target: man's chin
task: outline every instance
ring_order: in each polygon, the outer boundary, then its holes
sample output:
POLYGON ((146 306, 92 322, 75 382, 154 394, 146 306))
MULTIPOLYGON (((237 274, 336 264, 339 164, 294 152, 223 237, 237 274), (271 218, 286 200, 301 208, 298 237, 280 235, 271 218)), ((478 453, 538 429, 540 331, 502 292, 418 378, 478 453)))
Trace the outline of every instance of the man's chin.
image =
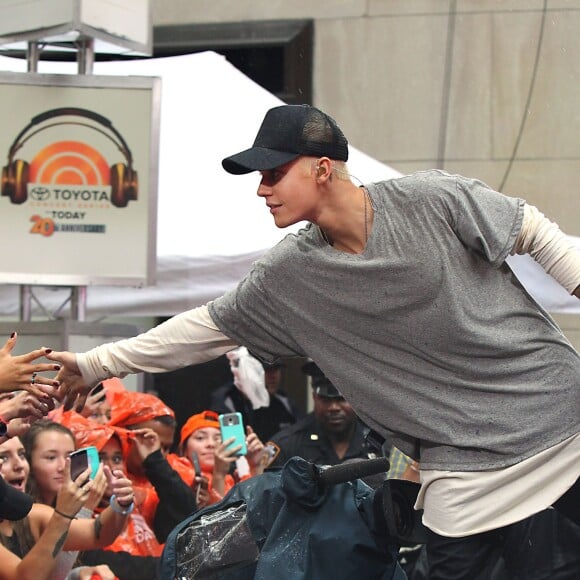
POLYGON ((338 423, 334 423, 330 422, 332 423, 326 423, 326 430, 336 435, 345 434, 349 431, 349 427, 346 423, 342 422, 338 423))
POLYGON ((276 227, 280 229, 284 229, 305 220, 299 219, 293 219, 276 214, 273 216, 276 227))

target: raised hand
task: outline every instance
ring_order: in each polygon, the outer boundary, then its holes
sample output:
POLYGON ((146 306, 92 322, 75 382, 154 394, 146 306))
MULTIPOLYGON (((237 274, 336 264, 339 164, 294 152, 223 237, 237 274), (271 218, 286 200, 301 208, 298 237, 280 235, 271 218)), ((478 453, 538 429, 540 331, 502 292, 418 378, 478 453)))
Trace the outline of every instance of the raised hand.
POLYGON ((57 392, 56 396, 63 404, 65 411, 73 408, 80 413, 84 407, 87 397, 92 389, 96 385, 88 385, 83 378, 77 363, 75 354, 67 351, 53 352, 52 351, 44 355, 51 360, 58 362, 61 366, 60 371, 56 378, 60 385, 57 392))
POLYGON ((9 392, 23 389, 28 391, 40 398, 47 395, 54 396, 59 385, 58 380, 45 377, 41 373, 60 370, 60 366, 53 363, 35 363, 36 359, 47 356, 51 353, 51 349, 43 348, 35 350, 23 355, 11 355, 17 340, 17 334, 13 333, 0 350, 0 392, 9 392))
POLYGON ((263 472, 264 468, 264 454, 265 446, 258 436, 253 430, 251 426, 247 426, 246 431, 247 435, 246 440, 247 452, 246 457, 253 476, 263 472))
POLYGON ((119 469, 111 470, 108 466, 104 466, 105 472, 108 482, 108 486, 111 493, 111 498, 114 494, 117 504, 123 508, 130 506, 134 501, 135 497, 133 487, 131 480, 127 477, 123 471, 119 469))
POLYGON ((141 460, 144 461, 149 455, 158 450, 161 449, 161 444, 159 436, 153 429, 145 428, 132 430, 130 433, 132 443, 136 448, 141 460))
POLYGON ((209 482, 208 478, 205 476, 196 475, 194 488, 196 492, 196 504, 198 510, 209 505, 210 501, 209 482))
POLYGON ((43 394, 39 397, 27 391, 21 391, 15 394, 4 395, 0 401, 0 416, 7 421, 18 418, 23 418, 40 419, 47 415, 48 412, 54 409, 54 402, 53 398, 47 395, 43 394))
POLYGON ((43 393, 40 397, 27 391, 20 391, 16 393, 7 393, 0 395, 0 417, 8 423, 7 433, 9 437, 22 436, 28 431, 32 423, 44 417, 55 407, 54 400, 51 396, 43 393))
POLYGON ((105 473, 103 464, 100 464, 99 468, 92 482, 92 486, 87 500, 84 506, 93 512, 100 503, 108 485, 108 480, 105 473))
POLYGON ((89 467, 82 472, 74 481, 71 480, 70 463, 70 458, 66 458, 64 477, 65 481, 59 490, 56 499, 55 511, 60 514, 72 519, 84 505, 88 499, 92 487, 92 483, 90 479, 91 468, 89 467))
MULTIPOLYGON (((230 445, 235 441, 235 437, 231 437, 222 442, 214 451, 214 479, 216 475, 224 477, 229 471, 230 465, 236 461, 237 457, 235 454, 241 449, 241 445, 233 446, 230 445)), ((215 486, 215 479, 214 484, 215 486)))
POLYGON ((95 393, 93 388, 90 392, 87 398, 83 409, 81 413, 84 417, 89 418, 95 414, 96 414, 99 408, 106 396, 104 390, 100 390, 95 393))

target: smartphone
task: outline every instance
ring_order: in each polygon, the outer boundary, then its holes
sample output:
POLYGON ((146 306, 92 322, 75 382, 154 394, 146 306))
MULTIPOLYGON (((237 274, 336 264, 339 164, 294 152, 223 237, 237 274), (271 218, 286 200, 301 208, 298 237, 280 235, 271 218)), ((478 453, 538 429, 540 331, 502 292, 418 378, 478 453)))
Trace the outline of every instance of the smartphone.
POLYGON ((200 466, 198 454, 194 451, 191 456, 192 457, 192 461, 195 471, 195 475, 197 476, 201 476, 202 474, 201 468, 200 466))
POLYGON ((100 462, 99 459, 98 450, 93 445, 88 447, 79 449, 69 454, 71 461, 71 478, 73 481, 84 471, 90 466, 91 470, 90 479, 94 479, 98 470, 100 462))
POLYGON ((230 444, 229 447, 241 446, 241 448, 236 454, 237 456, 246 455, 247 451, 245 430, 241 413, 236 412, 219 415, 219 419, 222 441, 235 437, 235 441, 230 444))

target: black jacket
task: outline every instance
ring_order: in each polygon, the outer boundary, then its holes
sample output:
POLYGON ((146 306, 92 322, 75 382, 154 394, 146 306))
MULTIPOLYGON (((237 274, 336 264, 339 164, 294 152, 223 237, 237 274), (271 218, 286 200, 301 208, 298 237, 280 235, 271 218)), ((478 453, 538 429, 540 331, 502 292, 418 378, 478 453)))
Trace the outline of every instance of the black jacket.
POLYGON ((361 422, 357 421, 354 433, 345 457, 341 459, 337 456, 331 443, 313 414, 311 413, 293 425, 279 432, 270 439, 277 453, 270 467, 282 467, 290 457, 298 456, 310 462, 321 465, 335 465, 351 459, 366 459, 382 456, 382 450, 367 442, 365 438, 369 430, 361 422))
POLYGON ((153 530, 159 543, 164 543, 168 535, 175 526, 194 513, 197 509, 194 490, 190 487, 170 465, 159 450, 151 454, 144 460, 143 465, 146 476, 153 485, 159 497, 159 503, 154 517, 153 530))

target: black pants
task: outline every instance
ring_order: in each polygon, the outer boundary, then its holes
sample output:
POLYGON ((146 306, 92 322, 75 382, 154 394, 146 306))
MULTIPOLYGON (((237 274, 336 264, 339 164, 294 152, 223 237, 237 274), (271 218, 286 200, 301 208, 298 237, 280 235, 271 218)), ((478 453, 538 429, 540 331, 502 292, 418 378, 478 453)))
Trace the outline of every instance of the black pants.
POLYGON ((428 530, 427 555, 429 566, 429 580, 580 580, 580 523, 577 518, 580 507, 580 488, 578 482, 550 509, 503 528, 461 538, 444 537, 428 530))

